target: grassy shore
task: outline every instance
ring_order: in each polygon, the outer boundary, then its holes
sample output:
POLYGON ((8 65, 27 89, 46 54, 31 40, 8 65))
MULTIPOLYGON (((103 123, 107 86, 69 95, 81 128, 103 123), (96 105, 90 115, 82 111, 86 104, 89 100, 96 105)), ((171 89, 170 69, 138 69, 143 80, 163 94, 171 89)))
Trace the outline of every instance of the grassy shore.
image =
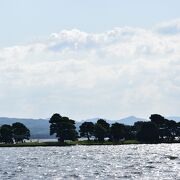
POLYGON ((43 146, 47 147, 48 146, 71 146, 71 145, 70 143, 66 143, 52 142, 26 142, 24 143, 10 144, 0 144, 0 147, 30 147, 43 146))
POLYGON ((104 141, 106 142, 91 141, 77 141, 73 143, 76 143, 78 145, 116 145, 131 144, 137 144, 141 143, 135 140, 125 140, 127 141, 116 142, 104 141))
POLYGON ((111 142, 107 141, 103 142, 91 141, 71 141, 62 143, 56 142, 29 142, 13 144, 0 144, 0 147, 33 147, 40 146, 44 147, 53 146, 65 146, 82 145, 116 145, 135 144, 139 144, 141 143, 135 140, 125 140, 127 141, 120 142, 114 143, 116 142, 111 142))
POLYGON ((40 147, 57 146, 68 146, 83 145, 87 146, 96 145, 121 145, 138 144, 150 144, 167 143, 180 143, 180 141, 167 142, 163 142, 151 143, 140 142, 136 140, 127 140, 119 142, 112 142, 106 141, 102 142, 94 141, 89 141, 86 140, 82 141, 68 141, 63 143, 55 142, 29 142, 13 144, 0 144, 0 147, 35 147, 42 146, 40 147))

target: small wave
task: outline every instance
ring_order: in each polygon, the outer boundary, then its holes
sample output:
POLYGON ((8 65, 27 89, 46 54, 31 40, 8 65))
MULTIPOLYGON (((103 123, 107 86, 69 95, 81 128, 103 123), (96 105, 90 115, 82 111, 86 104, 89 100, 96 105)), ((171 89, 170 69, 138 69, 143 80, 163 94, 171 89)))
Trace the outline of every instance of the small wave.
POLYGON ((173 156, 169 155, 165 157, 171 160, 174 160, 179 158, 177 156, 173 156))

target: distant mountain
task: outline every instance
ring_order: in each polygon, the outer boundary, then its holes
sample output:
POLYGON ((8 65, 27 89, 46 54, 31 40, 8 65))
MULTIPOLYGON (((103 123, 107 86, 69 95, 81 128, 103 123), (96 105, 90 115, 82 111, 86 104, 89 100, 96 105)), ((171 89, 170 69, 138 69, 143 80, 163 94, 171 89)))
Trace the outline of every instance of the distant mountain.
MULTIPOLYGON (((115 123, 116 122, 121 123, 127 125, 133 125, 135 122, 140 121, 147 121, 147 119, 139 118, 134 116, 130 116, 122 119, 116 120, 111 120, 105 119, 109 124, 115 123)), ((80 121, 81 123, 87 121, 91 122, 96 123, 98 119, 101 119, 99 118, 91 118, 93 119, 89 119, 80 121)), ((105 118, 101 118, 103 119, 105 118)))
MULTIPOLYGON (((30 129, 31 133, 31 138, 34 139, 51 139, 56 137, 54 136, 50 136, 49 133, 49 119, 32 119, 14 118, 0 117, 0 125, 6 124, 10 124, 10 125, 16 122, 20 122, 24 124, 30 129)), ((149 120, 133 116, 130 116, 125 118, 117 120, 112 120, 104 119, 110 124, 112 124, 116 122, 121 123, 127 125, 133 125, 135 122, 140 121, 147 121, 149 120)), ((93 119, 89 119, 76 122, 76 126, 77 130, 79 130, 79 126, 84 122, 86 121, 96 123, 99 118, 91 118, 93 119)), ((171 116, 169 117, 166 118, 170 120, 175 120, 176 122, 180 122, 180 117, 171 116)))
POLYGON ((145 119, 133 116, 131 116, 118 120, 114 121, 120 123, 127 125, 134 125, 135 122, 140 121, 147 121, 149 120, 145 119))

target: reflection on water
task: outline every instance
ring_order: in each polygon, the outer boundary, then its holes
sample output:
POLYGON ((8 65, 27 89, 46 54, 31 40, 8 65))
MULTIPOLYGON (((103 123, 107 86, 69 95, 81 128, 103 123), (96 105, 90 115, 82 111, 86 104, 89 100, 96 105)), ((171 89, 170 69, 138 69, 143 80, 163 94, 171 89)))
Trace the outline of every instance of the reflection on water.
POLYGON ((0 166, 0 179, 15 179, 19 180, 28 179, 83 179, 134 179, 180 179, 180 144, 159 144, 157 145, 135 145, 105 146, 83 146, 61 147, 35 147, 13 148, 0 148, 0 157, 1 161, 0 166))

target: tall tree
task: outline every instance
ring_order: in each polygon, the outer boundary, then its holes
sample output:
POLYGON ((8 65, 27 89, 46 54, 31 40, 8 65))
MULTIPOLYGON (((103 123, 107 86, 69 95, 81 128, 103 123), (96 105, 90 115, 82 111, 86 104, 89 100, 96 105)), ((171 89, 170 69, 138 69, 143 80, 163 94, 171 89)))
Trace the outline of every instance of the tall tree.
POLYGON ((15 122, 17 123, 13 123, 12 126, 13 137, 16 143, 17 142, 22 142, 26 139, 28 140, 30 136, 30 130, 23 124, 19 122, 15 122))
POLYGON ((177 129, 176 134, 180 142, 180 122, 178 122, 177 125, 177 129))
POLYGON ((171 120, 169 120, 158 114, 154 114, 150 116, 151 122, 152 122, 157 126, 159 131, 159 135, 161 140, 170 141, 170 142, 174 140, 178 133, 178 125, 175 121, 171 120))
POLYGON ((144 142, 157 142, 159 139, 159 133, 158 129, 155 125, 154 123, 150 122, 143 122, 143 123, 138 133, 137 134, 137 139, 144 142))
POLYGON ((12 127, 9 125, 5 124, 1 126, 0 129, 0 136, 1 142, 8 143, 13 143, 13 138, 12 127))
POLYGON ((158 114, 152 114, 149 118, 151 121, 152 122, 155 124, 156 124, 157 127, 162 127, 160 128, 165 127, 166 127, 167 120, 162 116, 158 114))
POLYGON ((130 140, 135 139, 135 134, 134 127, 129 125, 124 125, 125 127, 125 138, 127 141, 127 139, 129 140, 132 139, 130 140))
POLYGON ((115 123, 111 125, 110 131, 111 137, 113 141, 118 141, 123 138, 125 138, 125 133, 126 135, 125 129, 125 125, 119 123, 115 123))
POLYGON ((94 124, 91 122, 85 122, 81 124, 79 132, 80 132, 80 136, 83 137, 87 137, 89 142, 90 138, 90 137, 94 135, 94 124))
POLYGON ((138 121, 134 123, 133 129, 137 134, 138 130, 139 132, 141 128, 144 123, 144 121, 138 121))
POLYGON ((95 131, 94 129, 95 136, 98 140, 99 141, 104 141, 104 137, 105 138, 109 136, 109 127, 110 127, 109 123, 108 123, 103 119, 99 119, 95 125, 95 131))
POLYGON ((75 140, 77 138, 77 134, 75 125, 75 121, 70 119, 67 117, 62 117, 60 114, 56 113, 55 115, 54 113, 50 119, 49 124, 50 122, 50 135, 56 134, 56 138, 57 137, 59 142, 64 142, 66 140, 75 140))

